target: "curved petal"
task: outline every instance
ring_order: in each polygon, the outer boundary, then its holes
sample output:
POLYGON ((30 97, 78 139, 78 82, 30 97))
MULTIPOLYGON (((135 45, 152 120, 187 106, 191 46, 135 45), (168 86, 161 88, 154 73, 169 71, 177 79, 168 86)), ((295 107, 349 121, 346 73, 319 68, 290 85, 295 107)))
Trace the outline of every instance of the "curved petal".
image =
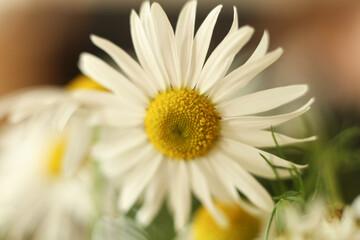
POLYGON ((278 59, 282 53, 282 49, 278 49, 269 53, 263 57, 257 60, 252 61, 247 64, 245 64, 236 69, 229 74, 222 80, 222 84, 216 89, 211 92, 209 96, 215 103, 220 103, 229 98, 240 89, 246 86, 250 80, 278 59))
POLYGON ((113 158, 121 153, 130 149, 135 148, 143 143, 149 142, 147 136, 142 129, 133 128, 129 130, 121 132, 114 137, 102 140, 94 145, 91 153, 94 157, 99 159, 100 161, 103 159, 109 159, 113 158))
POLYGON ((194 194, 201 202, 213 217, 216 222, 221 226, 226 226, 228 223, 226 218, 222 213, 222 212, 218 210, 213 201, 211 197, 209 187, 206 179, 201 171, 197 165, 196 160, 192 161, 191 160, 188 164, 190 170, 191 178, 191 185, 194 194))
POLYGON ((207 54, 211 39, 214 27, 221 9, 223 5, 219 5, 212 10, 207 16, 199 28, 195 36, 191 56, 191 70, 186 77, 186 81, 189 88, 193 88, 197 82, 207 54))
POLYGON ((159 152, 154 149, 149 155, 146 161, 143 166, 137 168, 130 173, 125 180, 119 199, 119 209, 123 211, 127 211, 130 209, 149 183, 149 182, 154 180, 158 176, 155 176, 156 172, 163 161, 163 155, 159 152))
POLYGON ((169 78, 170 83, 173 87, 178 88, 181 86, 181 75, 179 61, 176 44, 174 33, 173 29, 169 21, 165 12, 158 3, 154 2, 151 8, 153 21, 154 21, 155 28, 158 38, 159 47, 161 47, 161 53, 162 61, 165 67, 165 69, 169 78))
MULTIPOLYGON (((260 177, 272 179, 276 177, 272 169, 265 160, 261 157, 260 153, 262 154, 275 166, 287 168, 291 168, 293 165, 297 168, 304 168, 308 165, 299 165, 280 158, 274 155, 261 150, 241 143, 227 138, 223 138, 219 144, 221 149, 233 159, 237 161, 242 167, 251 173, 260 177)), ((279 176, 285 178, 290 176, 289 170, 283 169, 278 169, 279 176)))
POLYGON ((112 127, 116 127, 121 128, 125 130, 130 127, 139 127, 143 126, 146 112, 145 111, 141 112, 136 112, 126 111, 129 109, 125 108, 124 109, 120 109, 116 110, 112 109, 107 109, 99 110, 97 116, 97 120, 100 124, 102 126, 112 127))
POLYGON ((140 63, 143 68, 151 77, 153 81, 158 87, 162 91, 166 90, 168 85, 166 76, 164 76, 163 69, 163 65, 158 63, 158 59, 154 53, 154 50, 150 43, 147 35, 146 34, 142 24, 137 14, 133 10, 130 17, 131 33, 134 48, 137 56, 140 63))
POLYGON ((124 72, 136 85, 138 87, 149 97, 154 97, 159 89, 157 85, 150 79, 138 63, 122 49, 110 41, 100 37, 91 34, 91 39, 94 44, 103 50, 112 57, 112 58, 119 66, 124 72))
POLYGON ((148 100, 141 90, 135 86, 126 78, 122 74, 111 67, 101 59, 95 56, 88 53, 82 53, 80 57, 79 67, 83 73, 92 79, 96 81, 101 85, 110 90, 116 94, 130 99, 146 107, 148 103, 148 100))
POLYGON ((169 197, 170 205, 174 214, 174 219, 175 229, 182 229, 185 225, 189 217, 191 208, 191 195, 189 177, 189 170, 187 164, 183 161, 173 160, 169 159, 170 168, 172 171, 170 172, 171 176, 171 185, 169 188, 169 197))
POLYGON ((146 162, 149 155, 154 149, 150 143, 146 142, 140 142, 134 147, 131 146, 118 153, 111 157, 98 160, 101 162, 101 168, 105 174, 109 178, 121 178, 125 179, 128 173, 132 171, 136 166, 142 166, 146 162), (128 160, 131 159, 131 161, 128 160))
POLYGON ((266 53, 268 49, 269 45, 269 35, 267 31, 264 31, 263 35, 260 41, 260 42, 255 50, 251 56, 247 61, 245 64, 249 63, 253 61, 255 61, 263 57, 266 53))
POLYGON ((251 175, 241 167, 241 165, 236 162, 226 155, 219 152, 213 158, 217 158, 223 168, 226 169, 227 173, 232 180, 233 184, 238 189, 254 204, 265 211, 270 212, 273 208, 274 204, 272 199, 270 195, 260 183, 251 175))
POLYGON ((77 90, 71 92, 71 96, 75 98, 79 102, 83 105, 86 106, 100 108, 124 109, 124 111, 143 112, 145 111, 145 108, 140 105, 128 100, 125 98, 114 94, 109 92, 92 90, 77 90))
POLYGON ((167 165, 165 160, 160 166, 156 174, 157 175, 149 184, 145 192, 145 198, 144 203, 140 210, 136 213, 136 218, 141 224, 146 226, 150 224, 150 223, 154 217, 159 211, 164 201, 168 187, 167 165))
POLYGON ((185 5, 180 13, 177 23, 176 28, 175 37, 177 48, 177 52, 179 56, 179 60, 181 76, 181 82, 182 80, 181 86, 186 86, 186 79, 185 77, 189 74, 191 61, 191 56, 193 45, 194 30, 195 26, 195 21, 196 9, 197 1, 188 1, 185 5))
POLYGON ((208 91, 219 79, 223 77, 223 71, 218 71, 228 59, 233 59, 238 52, 250 39, 254 31, 252 27, 244 26, 234 33, 224 38, 224 39, 216 48, 211 54, 205 64, 201 72, 199 80, 196 84, 198 89, 199 89, 200 93, 204 93, 208 91))
POLYGON ((305 105, 294 111, 290 113, 272 116, 268 116, 262 117, 261 116, 237 117, 229 118, 221 120, 222 127, 227 128, 237 128, 250 129, 248 128, 255 129, 263 129, 273 127, 281 124, 297 117, 303 114, 309 110, 311 105, 315 101, 312 97, 305 105))
MULTIPOLYGON (((276 147, 271 131, 259 130, 240 130, 234 131, 232 127, 228 129, 222 129, 222 134, 223 136, 245 144, 250 146, 263 148, 266 147, 276 147)), ((312 141, 316 140, 315 136, 310 137, 301 139, 292 138, 282 134, 274 133, 277 143, 281 146, 312 141)))
POLYGON ((219 105, 218 108, 220 112, 222 117, 229 117, 245 115, 253 114, 268 111, 281 106, 294 100, 300 97, 306 93, 308 89, 307 85, 293 85, 290 86, 274 88, 250 94, 240 97, 234 99, 219 105))

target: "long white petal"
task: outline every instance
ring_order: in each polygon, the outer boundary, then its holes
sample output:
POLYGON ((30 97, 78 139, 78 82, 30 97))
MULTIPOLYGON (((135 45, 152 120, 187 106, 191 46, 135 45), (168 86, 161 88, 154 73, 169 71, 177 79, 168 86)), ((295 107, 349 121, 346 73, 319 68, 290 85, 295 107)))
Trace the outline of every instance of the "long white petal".
POLYGON ((119 96, 109 92, 92 90, 77 90, 70 93, 72 97, 73 97, 83 105, 86 106, 100 108, 126 109, 129 111, 138 112, 142 112, 146 109, 140 105, 135 103, 132 101, 128 101, 125 97, 119 96))
POLYGON ((169 78, 170 83, 173 87, 178 88, 181 86, 181 75, 179 61, 176 44, 174 32, 170 22, 166 15, 166 14, 159 4, 155 2, 152 5, 151 9, 152 13, 152 17, 154 21, 155 28, 158 38, 158 42, 161 49, 161 55, 163 64, 164 62, 165 69, 169 78))
POLYGON ((154 97, 159 89, 158 89, 156 84, 153 83, 138 63, 122 49, 110 41, 100 37, 91 34, 91 39, 93 43, 97 46, 102 49, 111 56, 113 60, 117 63, 124 72, 136 85, 138 87, 145 93, 150 97, 154 97))
POLYGON ((260 41, 260 42, 255 50, 251 56, 247 61, 245 64, 246 64, 253 61, 257 60, 263 57, 266 53, 268 49, 269 45, 269 35, 267 31, 264 31, 263 35, 260 41))
POLYGON ((85 162, 90 150, 92 131, 89 127, 84 126, 84 119, 80 118, 76 119, 73 119, 70 126, 72 130, 70 132, 71 134, 67 146, 67 150, 64 157, 63 164, 63 168, 64 172, 68 177, 75 173, 77 169, 81 166, 81 164, 85 162))
POLYGON ((163 161, 163 156, 161 153, 154 149, 152 153, 147 157, 147 163, 133 171, 126 179, 119 199, 119 206, 120 210, 124 211, 128 211, 133 205, 143 191, 149 183, 151 181, 153 181, 154 176, 159 167, 163 161))
POLYGON ((228 175, 221 166, 218 159, 213 159, 213 156, 210 154, 202 159, 197 160, 200 167, 209 184, 209 188, 215 199, 221 202, 230 204, 234 203, 238 203, 241 201, 239 195, 237 191, 230 180, 228 175))
POLYGON ((144 94, 126 78, 122 74, 111 67, 101 59, 95 56, 88 53, 82 53, 80 57, 79 66, 83 73, 92 79, 98 82, 99 84, 112 91, 116 94, 130 99, 139 103, 145 106, 148 104, 148 100, 144 94))
POLYGON ((134 47, 136 53, 139 61, 144 70, 150 75, 154 83, 162 91, 167 88, 167 79, 165 78, 161 69, 162 66, 158 64, 158 61, 156 57, 153 52, 153 49, 146 34, 142 24, 140 20, 135 11, 132 11, 130 16, 131 34, 134 47))
POLYGON ((245 87, 250 80, 263 70, 269 66, 279 58, 282 53, 282 49, 278 49, 273 51, 269 53, 263 57, 257 60, 255 60, 241 66, 233 71, 224 78, 221 85, 218 85, 219 88, 213 90, 209 96, 215 103, 220 103, 232 96, 235 93, 242 88, 245 87))
POLYGON ((126 179, 128 173, 138 166, 141 166, 146 163, 148 155, 155 149, 150 143, 146 142, 140 142, 134 147, 130 147, 120 152, 109 158, 100 159, 101 163, 101 168, 105 174, 109 178, 122 178, 122 177, 126 179), (131 159, 131 161, 128 160, 131 159))
POLYGON ((120 133, 114 137, 100 141, 94 146, 92 150, 92 154, 95 158, 99 158, 99 160, 112 158, 119 154, 132 148, 136 148, 139 145, 143 143, 148 141, 147 135, 145 133, 143 129, 134 128, 129 130, 120 133))
POLYGON ((188 83, 188 87, 193 88, 197 82, 201 72, 207 54, 211 39, 214 27, 221 9, 223 5, 219 5, 212 10, 207 16, 199 28, 196 34, 194 39, 191 57, 191 70, 186 77, 186 82, 188 83))
POLYGON ((115 109, 109 109, 99 110, 97 117, 98 118, 97 120, 102 126, 115 127, 121 128, 125 130, 130 127, 139 127, 143 126, 145 117, 145 111, 141 112, 132 112, 127 109, 129 108, 125 108, 121 109, 113 110, 115 109))
POLYGON ((166 196, 166 191, 168 187, 167 180, 168 182, 167 173, 167 166, 166 161, 163 161, 163 164, 160 165, 155 178, 149 184, 146 190, 144 203, 140 210, 136 213, 136 218, 141 224, 146 226, 150 224, 155 215, 157 214, 163 203, 166 196))
MULTIPOLYGON (((308 165, 301 165, 295 164, 274 155, 261 150, 241 143, 230 139, 222 138, 220 144, 220 148, 241 165, 245 169, 251 173, 260 177, 274 179, 276 176, 272 169, 264 159, 259 155, 262 154, 275 166, 289 168, 293 166, 297 168, 304 168, 308 165)), ((284 169, 278 169, 277 171, 280 177, 286 178, 290 176, 289 170, 284 169)))
POLYGON ((225 226, 228 224, 227 220, 223 214, 217 208, 214 204, 214 203, 211 197, 209 187, 205 177, 197 165, 196 160, 192 161, 191 160, 188 164, 190 170, 191 176, 191 184, 193 191, 194 194, 201 202, 209 212, 217 223, 221 226, 225 226))
POLYGON ((189 172, 187 164, 184 161, 170 160, 172 165, 173 175, 171 180, 172 184, 169 188, 170 195, 169 197, 174 215, 175 227, 177 229, 182 229, 185 225, 189 217, 190 213, 191 203, 191 199, 189 177, 189 172))
POLYGON ((219 151, 214 157, 218 158, 218 161, 221 161, 222 168, 226 169, 229 176, 232 180, 234 185, 253 203, 260 208, 266 211, 271 211, 274 205, 273 201, 270 195, 258 181, 246 171, 237 163, 232 160, 231 158, 224 154, 219 151))
POLYGON ((197 1, 188 1, 185 5, 181 11, 177 23, 176 28, 175 37, 177 48, 177 52, 179 56, 179 60, 181 75, 182 86, 186 86, 186 77, 189 73, 191 61, 191 55, 193 46, 193 42, 195 22, 196 9, 197 1))
POLYGON ((233 99, 223 104, 219 105, 218 109, 223 117, 228 117, 246 115, 258 113, 267 111, 281 106, 294 100, 298 98, 306 93, 308 89, 307 85, 294 85, 290 86, 275 88, 257 92, 233 99))
POLYGON ((223 72, 218 70, 224 63, 228 59, 232 59, 240 50, 250 39, 254 31, 251 27, 246 26, 241 28, 235 33, 231 34, 224 39, 216 48, 209 57, 204 66, 201 72, 200 78, 197 83, 197 87, 201 93, 207 92, 218 80, 223 77, 223 72))
MULTIPOLYGON (((262 148, 267 147, 276 147, 271 131, 261 130, 248 130, 244 129, 244 130, 239 129, 235 132, 232 127, 227 129, 222 129, 222 134, 224 137, 229 138, 254 147, 258 147, 262 148)), ((315 136, 299 139, 294 138, 278 133, 274 133, 276 139, 279 145, 281 146, 299 143, 307 142, 316 140, 315 136)))
POLYGON ((311 105, 314 101, 314 99, 310 99, 305 105, 294 111, 290 113, 278 115, 261 117, 263 116, 249 116, 228 118, 221 121, 222 126, 225 128, 237 128, 250 129, 248 128, 255 129, 264 129, 276 126, 295 118, 303 114, 309 110, 311 105))

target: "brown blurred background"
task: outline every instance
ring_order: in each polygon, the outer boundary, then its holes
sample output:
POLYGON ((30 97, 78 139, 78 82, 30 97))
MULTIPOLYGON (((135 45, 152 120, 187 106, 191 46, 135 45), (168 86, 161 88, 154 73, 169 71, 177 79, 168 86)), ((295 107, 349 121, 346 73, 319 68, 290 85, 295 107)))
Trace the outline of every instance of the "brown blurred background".
MULTIPOLYGON (((305 0, 296 0, 292 1, 282 0, 265 1, 261 0, 249 0, 203 1, 199 0, 197 14, 197 26, 210 10, 221 2, 224 6, 215 30, 212 45, 216 46, 226 33, 232 21, 232 5, 238 6, 240 25, 249 24, 255 27, 256 33, 249 45, 249 49, 255 48, 265 28, 269 30, 271 39, 271 49, 281 46, 285 51, 281 59, 267 71, 265 77, 275 82, 276 86, 299 83, 308 83, 319 104, 325 107, 358 111, 360 106, 359 96, 360 86, 360 2, 349 0, 321 0, 317 1, 305 0)), ((85 50, 97 54, 103 54, 99 50, 92 46, 88 37, 91 32, 109 39, 129 51, 133 51, 129 27, 129 13, 132 8, 138 10, 142 1, 92 0, 80 0, 76 1, 64 0, 53 1, 37 0, 0 0, 0 95, 22 87, 46 83, 63 84, 79 73, 77 67, 78 54, 85 50)), ((175 25, 178 14, 185 1, 164 1, 159 1, 168 14, 171 21, 175 25)), ((245 50, 240 55, 250 54, 245 50)))

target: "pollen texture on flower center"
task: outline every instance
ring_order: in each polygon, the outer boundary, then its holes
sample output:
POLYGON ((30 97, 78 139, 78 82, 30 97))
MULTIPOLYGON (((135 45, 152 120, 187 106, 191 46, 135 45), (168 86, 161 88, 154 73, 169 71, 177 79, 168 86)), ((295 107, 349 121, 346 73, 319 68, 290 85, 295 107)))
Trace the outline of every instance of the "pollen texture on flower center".
POLYGON ((155 147, 165 155, 171 158, 189 160, 207 153, 213 146, 219 134, 219 116, 214 106, 206 96, 202 95, 197 90, 181 89, 169 89, 169 90, 159 93, 151 102, 147 110, 145 121, 145 126, 148 137, 155 147))

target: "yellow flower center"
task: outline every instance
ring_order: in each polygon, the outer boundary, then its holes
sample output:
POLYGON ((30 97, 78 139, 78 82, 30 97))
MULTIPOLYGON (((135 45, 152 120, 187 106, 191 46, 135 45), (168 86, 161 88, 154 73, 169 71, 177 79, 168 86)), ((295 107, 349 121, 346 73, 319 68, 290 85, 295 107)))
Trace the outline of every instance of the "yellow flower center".
POLYGON ((189 160, 207 153, 213 146, 219 134, 219 116, 214 106, 208 98, 195 90, 183 89, 172 89, 159 93, 151 102, 147 110, 145 121, 145 128, 149 139, 157 149, 167 156, 176 159, 182 159, 189 160))
POLYGON ((66 138, 65 136, 58 136, 51 141, 48 153, 45 160, 46 162, 46 169, 45 169, 48 176, 53 177, 57 177, 61 174, 64 155, 67 143, 66 138))
POLYGON ((80 75, 76 77, 66 86, 66 89, 70 91, 74 90, 85 89, 96 90, 103 91, 107 91, 109 90, 105 88, 96 82, 84 75, 80 75))
POLYGON ((239 205, 231 206, 219 203, 216 203, 217 207, 221 210, 228 219, 229 223, 227 227, 223 228, 217 225, 208 211, 202 206, 195 214, 192 227, 192 233, 195 240, 251 240, 256 238, 260 232, 260 220, 256 217, 244 211, 239 205))

